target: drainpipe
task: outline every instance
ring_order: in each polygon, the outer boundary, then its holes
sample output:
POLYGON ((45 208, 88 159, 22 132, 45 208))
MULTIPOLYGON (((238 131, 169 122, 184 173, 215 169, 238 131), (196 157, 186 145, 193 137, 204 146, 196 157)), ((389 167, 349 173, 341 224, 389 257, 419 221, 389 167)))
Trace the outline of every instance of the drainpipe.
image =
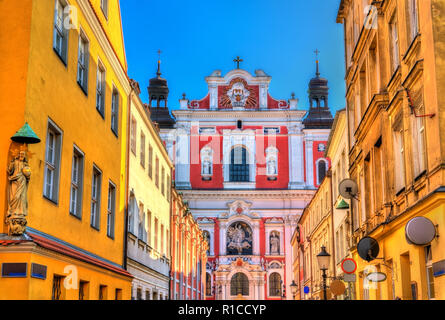
POLYGON ((126 271, 127 267, 127 258, 128 252, 127 254, 128 246, 127 242, 128 240, 128 211, 129 177, 129 149, 128 151, 130 140, 129 142, 130 136, 130 127, 131 105, 131 101, 134 90, 132 86, 131 87, 130 93, 128 97, 128 101, 127 112, 128 113, 127 120, 127 138, 125 152, 126 150, 126 168, 125 189, 125 193, 124 197, 125 197, 124 220, 124 236, 123 263, 123 267, 126 271))

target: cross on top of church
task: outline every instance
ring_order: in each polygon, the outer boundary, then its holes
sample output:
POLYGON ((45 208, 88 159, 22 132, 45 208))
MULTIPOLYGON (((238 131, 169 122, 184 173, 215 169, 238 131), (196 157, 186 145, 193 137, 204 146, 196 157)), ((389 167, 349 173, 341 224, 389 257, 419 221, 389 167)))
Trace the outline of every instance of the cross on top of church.
POLYGON ((241 69, 238 67, 240 66, 240 62, 244 62, 242 61, 244 60, 239 58, 241 57, 237 56, 237 58, 233 60, 233 61, 237 63, 237 69, 241 69))
POLYGON ((318 77, 320 76, 319 67, 319 63, 318 56, 320 52, 317 48, 314 52, 316 55, 316 76, 318 77))

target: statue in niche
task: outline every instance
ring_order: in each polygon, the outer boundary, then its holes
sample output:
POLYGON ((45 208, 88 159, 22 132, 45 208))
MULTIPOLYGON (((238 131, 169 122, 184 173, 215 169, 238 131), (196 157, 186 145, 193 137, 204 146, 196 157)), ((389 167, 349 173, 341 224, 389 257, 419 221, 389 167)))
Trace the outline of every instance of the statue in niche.
POLYGON ((203 174, 206 175, 211 175, 211 162, 209 160, 205 160, 203 164, 203 174))
POLYGON ((267 174, 270 175, 276 175, 277 173, 277 163, 275 158, 272 158, 268 160, 267 165, 267 174))
POLYGON ((252 254, 252 232, 249 226, 245 223, 241 222, 237 222, 228 228, 227 235, 227 253, 230 255, 242 255, 240 254, 248 255, 252 254))
POLYGON ((280 251, 280 238, 278 233, 276 232, 272 232, 270 236, 270 253, 273 255, 279 255, 280 251))
POLYGON ((31 170, 26 157, 26 151, 22 150, 15 156, 14 156, 10 163, 7 171, 8 177, 8 209, 6 217, 6 221, 9 225, 11 235, 22 235, 25 231, 27 223, 26 217, 28 214, 28 201, 27 196, 28 186, 31 174, 31 170))
POLYGON ((204 239, 207 244, 208 248, 207 251, 207 255, 210 255, 210 233, 208 231, 204 231, 203 234, 204 239))

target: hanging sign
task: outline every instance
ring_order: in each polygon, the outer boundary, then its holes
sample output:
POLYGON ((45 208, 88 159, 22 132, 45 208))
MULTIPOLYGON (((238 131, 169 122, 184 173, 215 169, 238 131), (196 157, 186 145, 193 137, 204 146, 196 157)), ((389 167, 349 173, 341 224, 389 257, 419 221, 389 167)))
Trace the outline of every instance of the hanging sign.
POLYGON ((354 259, 348 258, 347 258, 342 261, 341 266, 342 271, 346 274, 351 274, 355 273, 356 269, 357 269, 357 265, 354 259))

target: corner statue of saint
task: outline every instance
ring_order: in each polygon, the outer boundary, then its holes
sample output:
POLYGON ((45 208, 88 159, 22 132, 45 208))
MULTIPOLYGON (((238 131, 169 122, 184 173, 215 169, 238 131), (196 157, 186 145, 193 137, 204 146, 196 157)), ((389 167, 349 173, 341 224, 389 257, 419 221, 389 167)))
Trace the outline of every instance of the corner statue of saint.
POLYGON ((8 211, 6 217, 6 222, 9 226, 10 232, 13 235, 22 235, 25 231, 27 223, 26 217, 28 213, 28 204, 27 195, 28 185, 31 174, 31 170, 28 164, 25 151, 20 151, 11 161, 7 170, 9 186, 8 195, 8 211))

